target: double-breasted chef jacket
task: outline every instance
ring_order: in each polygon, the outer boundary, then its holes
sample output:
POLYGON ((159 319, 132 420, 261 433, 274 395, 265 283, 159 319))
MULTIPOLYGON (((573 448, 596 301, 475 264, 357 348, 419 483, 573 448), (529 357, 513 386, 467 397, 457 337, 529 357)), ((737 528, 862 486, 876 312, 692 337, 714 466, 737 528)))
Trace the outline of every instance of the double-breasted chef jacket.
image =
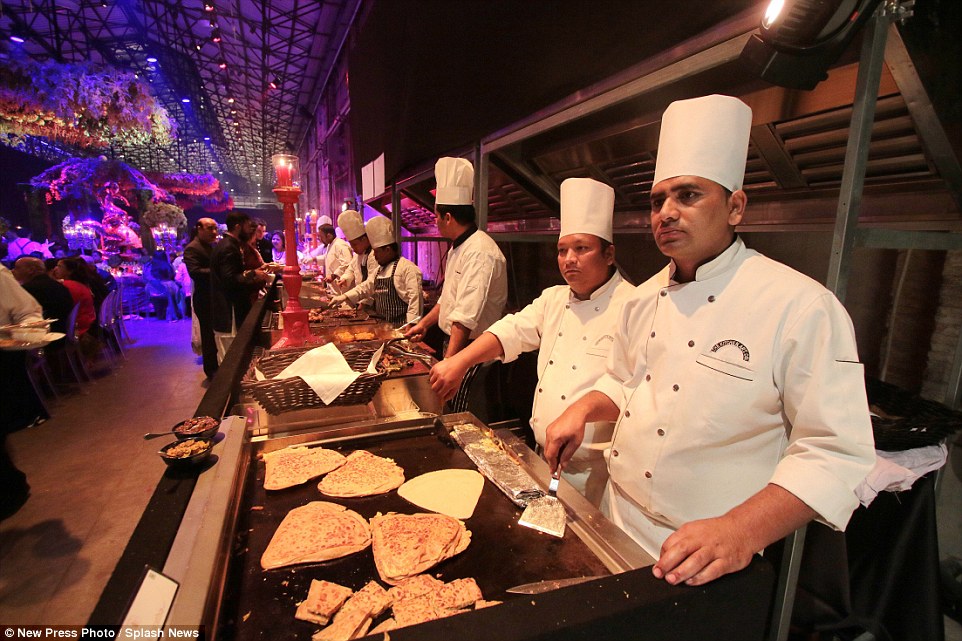
POLYGON ((506 260, 494 240, 487 233, 476 229, 463 242, 457 243, 448 251, 444 283, 440 300, 439 327, 450 336, 453 323, 457 322, 470 330, 470 339, 475 339, 502 316, 507 297, 506 260))
MULTIPOLYGON (((614 329, 619 319, 622 305, 634 292, 635 288, 616 273, 585 300, 578 300, 567 285, 550 287, 525 308, 496 322, 487 330, 498 338, 504 352, 503 362, 515 361, 523 352, 539 350, 537 366, 538 381, 532 406, 531 426, 538 444, 544 447, 546 428, 572 403, 589 391, 605 372, 607 359, 613 342, 614 329)), ((614 423, 609 421, 587 423, 582 444, 562 472, 564 477, 597 506, 600 502, 608 475, 603 452, 610 446, 614 423)))
MULTIPOLYGON (((363 283, 368 279, 374 279, 379 267, 372 249, 365 254, 355 254, 351 263, 351 267, 353 275, 353 286, 355 287, 363 283), (362 260, 367 265, 367 279, 364 278, 362 268, 362 260)), ((372 307, 373 303, 373 298, 367 297, 355 302, 372 307)))
POLYGON ((850 317, 836 298, 817 282, 748 248, 738 239, 718 257, 698 268, 694 282, 675 283, 673 263, 640 286, 622 310, 606 372, 595 387, 619 405, 620 416, 613 435, 605 512, 653 556, 658 556, 665 538, 687 521, 720 516, 773 482, 789 491, 817 512, 821 521, 843 530, 858 502, 853 491, 873 467, 875 454, 863 376, 850 317))
POLYGON ((333 241, 328 245, 324 256, 325 278, 337 277, 339 281, 338 286, 342 292, 351 288, 355 284, 353 270, 354 256, 348 242, 336 236, 333 241))

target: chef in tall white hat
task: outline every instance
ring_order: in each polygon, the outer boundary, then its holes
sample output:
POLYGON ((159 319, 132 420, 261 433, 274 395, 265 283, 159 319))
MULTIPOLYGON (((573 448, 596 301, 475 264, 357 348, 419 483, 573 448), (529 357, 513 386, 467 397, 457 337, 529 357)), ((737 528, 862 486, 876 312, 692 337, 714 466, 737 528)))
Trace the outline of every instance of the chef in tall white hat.
POLYGON ((378 266, 373 278, 369 278, 344 294, 333 298, 331 303, 338 304, 345 302, 353 304, 366 298, 372 298, 375 313, 396 327, 421 318, 423 303, 422 290, 422 272, 413 262, 401 256, 391 220, 384 216, 375 216, 365 224, 365 230, 378 266))
MULTIPOLYGON (((567 285, 548 287, 527 307, 496 322, 465 350, 436 364, 431 373, 432 387, 445 399, 456 391, 461 378, 471 365, 499 358, 505 362, 515 361, 523 352, 538 350, 538 381, 530 421, 537 443, 544 446, 546 428, 569 405, 590 389, 604 372, 616 323, 623 304, 635 290, 616 269, 612 229, 613 223, 614 191, 610 186, 589 178, 569 178, 561 184, 561 230, 557 245, 557 266, 567 285)), ((564 466, 562 475, 595 505, 599 506, 608 476, 603 452, 610 446, 614 423, 609 420, 586 424, 585 436, 574 456, 564 466)))
MULTIPOLYGON (((435 212, 439 233, 452 242, 447 257, 444 285, 439 301, 419 322, 406 332, 406 336, 417 339, 436 323, 448 337, 444 351, 445 357, 454 356, 482 334, 489 326, 502 316, 507 297, 506 260, 494 240, 477 226, 473 202, 474 184, 474 169, 470 162, 462 158, 443 157, 436 162, 435 172, 437 183, 435 212)), ((450 402, 451 411, 463 411, 466 407, 473 369, 464 379, 460 389, 450 402)))
POLYGON ((842 530, 858 504, 854 491, 874 464, 873 439, 852 323, 840 302, 819 283, 746 247, 734 228, 742 219, 747 199, 742 187, 751 123, 750 107, 730 96, 711 96, 673 103, 664 113, 651 198, 651 227, 657 246, 670 260, 667 267, 637 288, 617 323, 607 370, 594 387, 548 427, 545 455, 553 470, 576 454, 589 421, 616 420, 609 459, 609 480, 602 508, 612 520, 658 560, 652 574, 673 584, 700 585, 747 566, 753 555, 814 518, 842 530))
MULTIPOLYGON (((332 282, 337 289, 342 292, 346 291, 356 284, 360 284, 372 277, 377 270, 377 263, 372 251, 371 245, 367 236, 363 218, 360 213, 354 210, 344 210, 338 217, 338 226, 354 254, 351 264, 351 270, 350 281, 345 277, 332 282)), ((366 298, 358 302, 368 306, 373 305, 373 299, 366 298)))

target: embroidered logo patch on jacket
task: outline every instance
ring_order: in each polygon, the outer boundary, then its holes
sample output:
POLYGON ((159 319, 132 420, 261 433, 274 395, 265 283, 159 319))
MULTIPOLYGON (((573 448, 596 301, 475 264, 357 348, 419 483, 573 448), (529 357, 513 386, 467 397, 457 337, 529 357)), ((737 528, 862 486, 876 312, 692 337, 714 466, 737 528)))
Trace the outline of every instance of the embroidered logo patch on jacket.
POLYGON ((713 354, 724 348, 730 346, 736 348, 741 352, 743 362, 750 362, 750 353, 747 347, 739 341, 732 339, 726 339, 715 344, 710 350, 713 354))

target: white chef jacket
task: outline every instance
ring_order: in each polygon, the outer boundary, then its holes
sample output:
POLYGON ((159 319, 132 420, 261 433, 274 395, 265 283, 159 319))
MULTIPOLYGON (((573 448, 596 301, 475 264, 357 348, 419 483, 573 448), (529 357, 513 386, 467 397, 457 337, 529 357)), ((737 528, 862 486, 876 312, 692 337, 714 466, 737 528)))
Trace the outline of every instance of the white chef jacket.
MULTIPOLYGON (((356 286, 362 284, 364 281, 361 265, 361 260, 367 260, 368 279, 373 280, 376 276, 379 266, 374 255, 373 249, 364 256, 355 254, 351 263, 353 276, 353 282, 356 286)), ((361 299, 358 303, 370 306, 373 305, 373 299, 369 297, 361 299)))
POLYGON ((692 283, 675 283, 673 264, 644 283, 624 306, 605 373, 596 386, 619 406, 620 414, 609 455, 608 515, 651 554, 658 557, 664 538, 687 521, 719 516, 772 483, 785 488, 817 512, 825 523, 843 530, 858 503, 854 490, 875 464, 874 441, 852 323, 843 306, 828 290, 804 275, 746 248, 739 237, 724 253, 699 268, 692 283))
POLYGON ((453 323, 457 322, 470 330, 470 338, 475 339, 502 316, 507 296, 506 260, 494 240, 482 230, 476 230, 464 242, 448 251, 445 279, 439 303, 440 307, 439 327, 450 336, 453 323))
POLYGON ((345 291, 351 287, 355 281, 353 279, 353 270, 354 256, 352 251, 348 242, 336 236, 335 239, 328 245, 327 250, 324 256, 325 277, 329 278, 335 276, 343 281, 339 286, 345 291))
MULTIPOLYGON (((423 304, 422 289, 422 272, 413 262, 403 257, 399 257, 397 261, 397 267, 394 271, 393 282, 399 296, 407 305, 406 321, 411 321, 418 318, 422 315, 423 304)), ((390 273, 395 260, 383 267, 379 265, 376 272, 369 272, 375 276, 356 286, 345 294, 351 303, 355 303, 359 300, 372 297, 375 289, 375 282, 377 278, 387 278, 390 273)))
MULTIPOLYGON (((497 337, 504 351, 503 362, 515 361, 522 353, 539 349, 537 368, 538 382, 533 402, 531 424, 537 443, 544 447, 546 429, 570 404, 592 389, 598 378, 604 374, 615 328, 624 302, 634 294, 634 288, 616 273, 586 300, 578 300, 567 285, 548 288, 530 304, 516 314, 509 315, 496 322, 487 330, 497 337)), ((594 504, 599 506, 608 475, 604 452, 610 445, 614 423, 609 421, 587 423, 582 444, 564 470, 562 475, 594 504)))

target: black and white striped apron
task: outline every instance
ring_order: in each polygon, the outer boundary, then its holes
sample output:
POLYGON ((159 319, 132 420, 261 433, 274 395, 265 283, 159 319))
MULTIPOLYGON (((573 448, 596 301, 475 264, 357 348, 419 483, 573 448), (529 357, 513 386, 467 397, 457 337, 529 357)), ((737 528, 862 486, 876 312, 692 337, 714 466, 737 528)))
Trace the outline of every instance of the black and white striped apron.
POLYGON ((399 295, 394 283, 394 275, 399 262, 399 258, 394 263, 389 275, 385 277, 376 277, 373 296, 376 313, 394 326, 397 327, 405 323, 407 319, 408 305, 399 295))

